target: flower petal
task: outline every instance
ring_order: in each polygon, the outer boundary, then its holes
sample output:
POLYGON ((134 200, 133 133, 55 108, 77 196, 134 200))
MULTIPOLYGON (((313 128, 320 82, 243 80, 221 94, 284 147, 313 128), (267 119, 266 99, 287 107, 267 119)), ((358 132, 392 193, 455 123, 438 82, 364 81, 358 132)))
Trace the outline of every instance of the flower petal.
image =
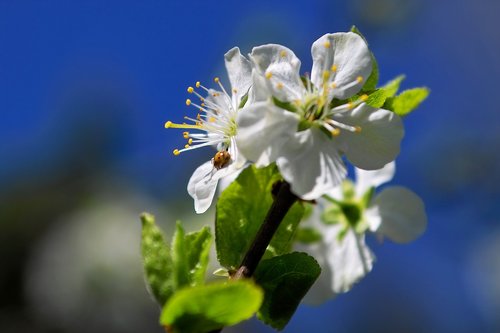
POLYGON ((215 172, 215 168, 213 166, 212 161, 207 161, 196 169, 190 179, 187 188, 190 195, 194 200, 195 209, 196 213, 200 214, 205 212, 209 208, 211 204, 217 187, 218 179, 214 177, 215 172))
POLYGON ((355 168, 356 182, 355 189, 357 198, 363 196, 369 189, 373 187, 377 187, 385 183, 391 181, 395 173, 395 162, 390 162, 380 169, 376 170, 366 170, 355 168))
POLYGON ((375 197, 372 204, 366 212, 366 219, 375 219, 379 218, 381 222, 377 232, 397 243, 408 243, 419 237, 425 231, 427 224, 427 218, 423 201, 413 192, 403 187, 397 186, 387 188, 375 197))
POLYGON ((249 160, 253 161, 258 167, 265 166, 275 161, 279 155, 282 147, 291 137, 298 127, 299 117, 295 114, 279 108, 268 102, 259 102, 246 107, 240 111, 237 117, 238 131, 236 138, 237 145, 241 153, 249 160))
POLYGON ((281 150, 280 157, 276 161, 279 168, 284 179, 290 183, 292 192, 306 200, 311 200, 316 199, 329 192, 345 178, 346 174, 346 170, 339 153, 335 141, 331 140, 327 135, 317 128, 313 127, 307 130, 295 133, 281 150))
POLYGON ((329 98, 334 97, 340 99, 345 99, 354 95, 362 88, 363 84, 371 73, 372 69, 371 54, 366 43, 362 37, 352 32, 342 33, 326 34, 313 43, 311 51, 313 60, 313 64, 311 76, 311 80, 316 87, 321 88, 323 84, 323 71, 331 72, 328 78, 328 83, 334 82, 337 87, 329 90, 329 98))
POLYGON ((251 72, 252 74, 252 67, 251 62, 242 55, 238 47, 235 47, 230 50, 224 55, 226 69, 228 74, 229 80, 232 88, 233 106, 238 107, 240 102, 242 98, 248 91, 252 83, 251 72))
POLYGON ((284 102, 290 102, 297 99, 301 99, 305 92, 304 86, 301 80, 299 72, 301 63, 300 61, 291 50, 283 46, 275 44, 269 44, 253 48, 250 57, 254 64, 256 69, 260 75, 266 77, 267 87, 275 97, 284 102))
POLYGON ((347 130, 342 130, 338 138, 345 154, 348 160, 353 163, 356 167, 367 170, 374 170, 379 169, 396 158, 400 150, 400 143, 404 135, 404 131, 402 122, 399 116, 392 112, 387 110, 373 108, 364 103, 357 106, 354 110, 333 115, 333 119, 348 125, 361 127, 361 132, 351 132, 347 130))

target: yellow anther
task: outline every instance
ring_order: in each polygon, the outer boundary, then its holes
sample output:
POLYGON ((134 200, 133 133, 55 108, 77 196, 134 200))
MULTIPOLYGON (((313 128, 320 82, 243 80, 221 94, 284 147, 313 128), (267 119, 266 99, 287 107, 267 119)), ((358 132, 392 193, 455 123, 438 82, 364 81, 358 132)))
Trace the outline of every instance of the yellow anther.
POLYGON ((200 101, 203 102, 204 102, 205 99, 202 97, 200 97, 200 101))
POLYGON ((237 89, 233 88, 235 89, 232 90, 235 95, 238 91, 237 90, 237 89))
POLYGON ((359 126, 355 126, 355 131, 356 133, 360 133, 362 130, 363 129, 359 126))
POLYGON ((363 77, 362 76, 358 76, 356 79, 358 83, 361 83, 363 81, 363 77))
POLYGON ((205 105, 205 103, 201 103, 201 106, 204 107, 205 105))
POLYGON ((283 58, 287 56, 287 52, 284 50, 283 49, 280 53, 280 56, 283 58))
POLYGON ((276 88, 280 90, 283 89, 283 83, 279 82, 278 84, 277 82, 276 88))
POLYGON ((330 41, 327 41, 322 45, 326 48, 330 48, 331 46, 331 45, 330 41))
POLYGON ((171 127, 173 123, 171 121, 167 121, 164 126, 166 127, 164 128, 170 128, 171 127))
POLYGON ((208 121, 212 123, 216 121, 217 120, 213 117, 211 117, 207 120, 210 120, 208 121))
POLYGON ((300 99, 296 99, 292 102, 297 106, 300 106, 301 104, 301 100, 300 99))
POLYGON ((215 83, 219 83, 219 81, 220 81, 218 77, 215 77, 214 80, 215 83))
POLYGON ((348 109, 352 109, 354 106, 352 102, 348 102, 347 105, 348 109))
POLYGON ((201 115, 199 114, 197 114, 197 118, 196 116, 197 120, 201 120, 201 115))
POLYGON ((340 135, 340 130, 341 129, 335 128, 331 131, 332 136, 336 136, 340 135))
POLYGON ((187 90, 188 93, 193 93, 194 89, 193 87, 188 87, 187 90))
POLYGON ((272 75, 273 76, 272 72, 267 72, 266 71, 265 76, 267 79, 271 79, 272 75))
POLYGON ((187 144, 183 147, 185 148, 186 148, 186 149, 190 147, 189 144, 187 144))
POLYGON ((337 66, 336 64, 333 64, 330 69, 332 72, 336 72, 338 67, 337 66))
POLYGON ((331 88, 333 89, 337 87, 336 83, 334 82, 333 81, 330 85, 331 88))
POLYGON ((187 106, 191 105, 191 100, 190 99, 186 99, 185 105, 186 104, 187 106))
POLYGON ((363 94, 360 98, 363 102, 367 101, 369 97, 367 94, 363 94))
POLYGON ((197 81, 195 84, 196 87, 199 88, 201 84, 200 81, 197 81))
POLYGON ((191 145, 193 141, 193 139, 191 138, 189 138, 188 143, 188 145, 191 145))
POLYGON ((324 72, 323 70, 323 80, 327 80, 330 76, 330 72, 325 70, 324 72))
POLYGON ((186 139, 190 138, 189 137, 189 132, 185 131, 184 133, 183 131, 183 137, 186 139))
POLYGON ((180 154, 180 151, 178 149, 174 149, 176 150, 173 150, 173 154, 176 156, 180 154))
POLYGON ((221 94, 217 93, 213 93, 212 95, 213 97, 217 97, 221 94))

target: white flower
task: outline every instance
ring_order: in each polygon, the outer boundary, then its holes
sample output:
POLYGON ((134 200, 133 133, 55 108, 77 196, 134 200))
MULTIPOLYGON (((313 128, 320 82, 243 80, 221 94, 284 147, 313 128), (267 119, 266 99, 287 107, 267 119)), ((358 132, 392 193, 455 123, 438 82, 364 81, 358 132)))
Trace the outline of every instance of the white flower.
POLYGON ((276 162, 285 180, 289 182, 294 193, 306 200, 318 198, 340 183, 347 173, 341 157, 343 153, 357 167, 368 170, 379 169, 397 156, 403 133, 402 121, 395 113, 386 110, 373 108, 364 103, 369 96, 363 94, 356 100, 337 105, 339 101, 343 101, 359 92, 372 70, 371 55, 364 40, 354 32, 326 34, 312 44, 313 67, 310 79, 302 80, 299 73, 300 61, 290 49, 280 45, 270 44, 254 48, 250 56, 254 64, 253 77, 254 103, 248 108, 248 112, 239 114, 237 119, 239 131, 237 141, 240 151, 258 166, 264 166, 276 162))
POLYGON ((367 171, 356 169, 356 183, 354 187, 348 180, 340 187, 331 192, 327 199, 320 199, 311 217, 303 225, 316 229, 323 237, 319 242, 299 246, 301 250, 305 250, 314 256, 323 269, 319 278, 306 297, 306 301, 315 304, 323 302, 339 293, 347 292, 372 269, 375 257, 365 242, 365 232, 370 231, 376 233, 380 238, 387 237, 397 243, 407 243, 419 237, 426 229, 427 219, 423 202, 416 194, 405 188, 397 186, 388 187, 373 197, 375 187, 391 180, 395 171, 394 163, 389 163, 383 169, 372 171, 367 171))
POLYGON ((220 90, 208 89, 196 81, 196 88, 200 88, 206 91, 207 95, 205 98, 192 87, 187 88, 188 93, 193 94, 199 98, 200 104, 195 103, 190 99, 186 99, 186 105, 197 107, 198 113, 195 118, 185 117, 192 124, 176 124, 169 121, 165 123, 165 128, 177 128, 197 131, 193 133, 186 131, 182 134, 187 141, 185 148, 173 150, 174 155, 178 155, 183 152, 207 146, 216 146, 217 152, 213 157, 195 170, 187 185, 188 192, 194 199, 196 213, 203 213, 210 207, 216 190, 219 179, 237 172, 244 167, 246 160, 239 152, 236 143, 237 127, 236 118, 251 86, 251 62, 241 55, 240 50, 236 47, 225 53, 225 64, 231 86, 230 94, 226 91, 218 78, 213 79, 219 86, 220 90))

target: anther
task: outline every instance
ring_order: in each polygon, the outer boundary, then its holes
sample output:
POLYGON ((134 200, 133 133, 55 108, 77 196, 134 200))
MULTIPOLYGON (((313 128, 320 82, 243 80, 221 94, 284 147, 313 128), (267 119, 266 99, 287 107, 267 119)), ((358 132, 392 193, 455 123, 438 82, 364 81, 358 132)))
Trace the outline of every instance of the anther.
POLYGON ((186 104, 187 106, 191 105, 191 100, 190 99, 186 99, 185 105, 186 104))
POLYGON ((234 95, 235 94, 238 92, 236 88, 234 88, 233 91, 234 95))
POLYGON ((285 50, 283 50, 280 52, 280 56, 283 58, 286 57, 287 53, 285 50))
POLYGON ((330 69, 332 72, 336 72, 338 67, 336 66, 338 65, 333 64, 330 69))
POLYGON ((198 88, 199 88, 201 84, 200 81, 197 81, 195 85, 197 89, 198 88))
POLYGON ((362 76, 358 76, 356 79, 358 83, 361 83, 363 81, 363 77, 362 76))
POLYGON ((366 101, 368 100, 369 96, 367 94, 363 94, 360 98, 361 100, 365 102, 366 101))
POLYGON ((327 80, 330 76, 330 72, 325 70, 324 72, 323 70, 323 80, 327 80))
POLYGON ((322 45, 326 48, 330 48, 331 46, 331 45, 330 41, 327 41, 322 45))
POLYGON ((173 150, 173 154, 176 156, 180 154, 180 151, 178 149, 174 149, 176 150, 173 150))
POLYGON ((186 139, 190 138, 189 137, 189 132, 185 131, 184 133, 183 131, 183 137, 186 139))
POLYGON ((217 77, 215 77, 214 80, 215 83, 219 83, 219 78, 217 77))
POLYGON ((185 148, 186 148, 186 149, 190 147, 189 144, 187 144, 183 147, 185 148))
POLYGON ((331 132, 332 136, 336 136, 335 137, 339 135, 340 135, 340 129, 336 128, 334 128, 331 132))
POLYGON ((337 87, 336 83, 334 82, 333 81, 330 85, 331 88, 333 89, 337 87))
POLYGON ((193 139, 191 138, 189 138, 188 143, 188 145, 191 145, 193 141, 193 139))
POLYGON ((214 121, 215 123, 216 119, 217 118, 211 117, 207 120, 209 120, 209 122, 213 123, 214 121))
POLYGON ((193 93, 194 89, 193 87, 188 87, 187 90, 188 93, 193 93))
POLYGON ((352 109, 354 106, 355 105, 351 102, 348 102, 347 105, 348 109, 352 109))
POLYGON ((273 77, 272 72, 267 72, 266 71, 265 76, 267 79, 271 79, 272 75, 273 77))
POLYGON ((277 82, 276 88, 280 90, 283 89, 283 83, 279 82, 278 84, 277 82))
POLYGON ((167 121, 165 124, 165 128, 170 128, 172 126, 172 122, 171 121, 167 121))
POLYGON ((359 126, 355 126, 355 131, 356 133, 360 133, 362 130, 363 129, 359 126))

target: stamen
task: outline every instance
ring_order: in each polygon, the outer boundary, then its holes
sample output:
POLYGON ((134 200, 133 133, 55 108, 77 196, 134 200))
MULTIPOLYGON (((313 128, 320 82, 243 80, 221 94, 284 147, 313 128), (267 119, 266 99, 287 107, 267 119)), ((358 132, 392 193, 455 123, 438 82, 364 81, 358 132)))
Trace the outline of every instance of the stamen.
POLYGON ((323 80, 326 81, 327 81, 330 76, 330 72, 325 70, 324 72, 323 70, 323 80))
POLYGON ((180 152, 178 149, 174 149, 176 150, 173 150, 173 154, 176 156, 177 156, 181 153, 180 152))
POLYGON ((190 99, 186 99, 185 103, 187 106, 191 105, 191 100, 190 99))
POLYGON ((338 67, 337 66, 336 64, 333 64, 330 69, 332 72, 336 72, 338 67))
MULTIPOLYGON (((169 128, 188 129, 200 129, 201 127, 200 125, 184 124, 180 124, 172 123, 171 121, 167 121, 165 124, 165 128, 169 128)), ((185 117, 185 118, 190 120, 196 123, 196 120, 185 117)))
POLYGON ((362 80, 364 80, 362 76, 358 76, 356 79, 357 82, 360 83, 364 81, 362 80))
POLYGON ((358 126, 352 126, 342 123, 330 118, 324 121, 329 124, 345 130, 347 130, 351 132, 357 132, 361 131, 361 128, 358 126), (359 127, 359 131, 358 129, 359 127))
POLYGON ((201 84, 200 81, 197 81, 195 85, 198 89, 199 88, 201 84))
POLYGON ((322 45, 326 48, 330 48, 331 46, 331 45, 330 41, 327 41, 322 45))
POLYGON ((367 101, 369 97, 367 94, 363 94, 360 98, 363 102, 367 101))
POLYGON ((190 146, 193 142, 193 139, 191 138, 189 138, 188 143, 190 146))
POLYGON ((279 82, 278 82, 276 86, 276 88, 280 90, 283 89, 283 83, 279 82))
POLYGON ((190 86, 190 87, 187 88, 187 92, 191 94, 192 93, 194 92, 194 88, 190 86))
POLYGON ((287 52, 284 50, 283 49, 280 53, 280 57, 284 58, 285 57, 287 56, 287 52))
POLYGON ((184 133, 183 131, 183 137, 186 139, 190 138, 189 137, 189 132, 185 131, 184 133))
POLYGON ((265 73, 265 77, 268 79, 271 79, 273 75, 271 71, 270 73, 269 71, 265 73))

